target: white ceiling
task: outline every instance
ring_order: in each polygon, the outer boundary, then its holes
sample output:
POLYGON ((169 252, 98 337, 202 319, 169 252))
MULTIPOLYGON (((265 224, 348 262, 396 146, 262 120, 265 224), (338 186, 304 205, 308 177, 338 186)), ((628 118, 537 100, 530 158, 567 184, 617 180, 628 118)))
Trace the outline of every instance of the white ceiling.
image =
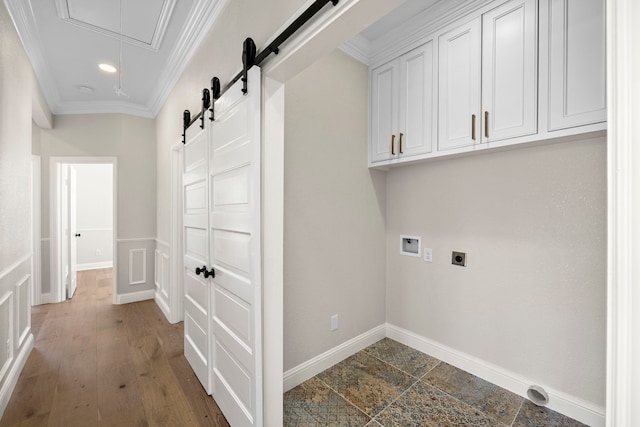
POLYGON ((65 114, 119 112, 149 117, 156 115, 195 49, 227 0, 121 0, 122 15, 120 11, 120 0, 4 0, 7 6, 30 59, 45 96, 54 114, 65 114), (98 63, 108 63, 117 66, 121 63, 119 73, 109 74, 98 69, 98 63), (118 95, 115 89, 120 85, 126 96, 118 95))

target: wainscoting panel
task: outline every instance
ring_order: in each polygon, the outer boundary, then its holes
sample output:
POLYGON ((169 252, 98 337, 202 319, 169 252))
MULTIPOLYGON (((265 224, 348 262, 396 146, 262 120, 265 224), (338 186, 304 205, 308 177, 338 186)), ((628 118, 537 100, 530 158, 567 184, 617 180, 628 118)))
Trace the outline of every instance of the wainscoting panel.
POLYGON ((40 290, 41 294, 41 298, 40 303, 45 304, 50 301, 44 301, 43 297, 45 294, 49 295, 51 291, 50 282, 51 277, 50 266, 50 238, 42 238, 41 241, 41 288, 40 290))
POLYGON ((170 248, 169 244, 156 238, 155 261, 155 283, 156 287, 155 300, 168 321, 171 321, 171 305, 170 292, 171 282, 170 259, 170 248))
POLYGON ((33 347, 34 342, 30 324, 31 312, 31 300, 30 291, 31 277, 30 273, 31 265, 31 254, 27 254, 16 262, 0 270, 0 418, 4 412, 19 376, 33 347))
POLYGON ((141 249, 129 249, 129 285, 137 285, 146 283, 147 280, 146 275, 146 264, 147 266, 146 257, 147 251, 145 247, 141 249))
POLYGON ((154 283, 157 291, 161 288, 161 284, 163 281, 161 264, 160 259, 161 261, 162 254, 160 250, 156 249, 154 255, 154 283))
POLYGON ((117 290, 116 301, 125 303, 143 300, 152 298, 155 291, 155 256, 150 256, 155 253, 155 238, 137 238, 135 239, 118 239, 117 244, 118 245, 117 252, 118 261, 117 266, 117 290))
POLYGON ((0 297, 0 378, 4 378, 8 371, 13 360, 14 346, 13 347, 14 325, 15 325, 13 313, 14 293, 10 291, 0 297))
POLYGON ((27 275, 16 285, 15 295, 16 295, 16 328, 18 343, 18 347, 24 343, 30 333, 31 327, 31 313, 30 309, 31 305, 30 288, 32 278, 27 275))

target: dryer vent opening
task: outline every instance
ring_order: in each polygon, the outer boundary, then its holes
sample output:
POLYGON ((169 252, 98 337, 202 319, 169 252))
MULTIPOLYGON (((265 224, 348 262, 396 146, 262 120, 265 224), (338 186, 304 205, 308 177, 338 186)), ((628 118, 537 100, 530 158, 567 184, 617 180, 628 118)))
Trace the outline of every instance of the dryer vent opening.
POLYGON ((544 406, 548 404, 549 400, 548 394, 546 392, 542 387, 535 385, 531 385, 527 391, 527 395, 529 399, 533 403, 538 406, 544 406))

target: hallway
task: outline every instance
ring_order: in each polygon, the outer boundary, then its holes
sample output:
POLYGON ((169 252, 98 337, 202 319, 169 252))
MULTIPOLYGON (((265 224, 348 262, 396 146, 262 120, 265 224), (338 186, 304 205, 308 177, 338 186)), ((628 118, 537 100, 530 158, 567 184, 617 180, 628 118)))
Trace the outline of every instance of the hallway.
POLYGON ((152 300, 132 304, 112 305, 112 269, 78 272, 78 288, 72 301, 32 307, 32 329, 35 340, 35 346, 19 379, 1 422, 0 427, 19 426, 203 426, 224 427, 228 425, 213 399, 205 393, 183 355, 183 324, 170 325, 152 300))

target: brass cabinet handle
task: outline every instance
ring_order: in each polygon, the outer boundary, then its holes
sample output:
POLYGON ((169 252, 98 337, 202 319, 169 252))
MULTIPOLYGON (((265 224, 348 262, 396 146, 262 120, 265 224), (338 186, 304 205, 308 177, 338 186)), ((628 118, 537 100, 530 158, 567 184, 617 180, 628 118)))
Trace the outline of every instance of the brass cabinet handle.
POLYGON ((395 134, 392 134, 391 139, 391 154, 393 155, 397 154, 395 152, 395 134))
POLYGON ((487 111, 486 110, 484 114, 485 116, 485 125, 484 123, 485 129, 485 138, 489 138, 489 112, 487 111))
POLYGON ((403 147, 402 143, 403 133, 399 133, 399 153, 402 154, 403 152, 403 147))
POLYGON ((475 141, 476 139, 476 115, 474 114, 472 114, 472 140, 475 141))

